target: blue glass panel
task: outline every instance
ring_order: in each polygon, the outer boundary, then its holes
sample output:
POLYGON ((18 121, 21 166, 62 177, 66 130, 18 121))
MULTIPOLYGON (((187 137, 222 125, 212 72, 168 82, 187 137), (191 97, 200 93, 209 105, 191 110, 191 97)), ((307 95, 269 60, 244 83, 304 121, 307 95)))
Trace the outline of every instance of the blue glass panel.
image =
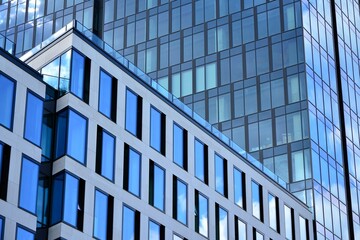
POLYGON ((173 137, 173 161, 178 165, 181 167, 184 167, 184 161, 183 136, 183 129, 176 124, 174 124, 173 137))
POLYGON ((65 153, 67 125, 67 119, 68 111, 64 111, 60 113, 59 113, 57 117, 57 122, 56 133, 57 131, 56 139, 56 143, 55 157, 57 158, 63 156, 65 153))
POLYGON ((152 221, 150 221, 149 224, 149 239, 154 240, 160 240, 161 238, 160 225, 157 224, 152 221))
POLYGON ((242 177, 242 173, 238 170, 234 168, 234 201, 238 206, 243 207, 243 188, 242 177))
POLYGON ((141 166, 141 156, 136 152, 131 149, 129 151, 129 170, 128 175, 129 173, 128 186, 128 191, 132 193, 137 196, 140 196, 140 186, 141 166))
POLYGON ((199 233, 205 236, 206 237, 208 237, 208 225, 209 221, 208 216, 208 200, 203 195, 199 194, 199 204, 198 208, 199 228, 199 233))
POLYGON ((2 217, 0 217, 0 239, 3 240, 4 226, 4 221, 2 217))
POLYGON ((35 214, 36 209, 37 195, 38 180, 39 166, 35 163, 25 158, 23 158, 22 165, 21 174, 20 193, 19 206, 35 214))
POLYGON ((63 196, 64 178, 64 174, 61 174, 56 176, 53 180, 52 189, 52 200, 51 219, 51 224, 55 224, 61 221, 62 217, 62 212, 63 196))
POLYGON ((177 219, 178 221, 184 223, 182 224, 187 224, 187 185, 182 182, 178 180, 177 181, 177 200, 176 198, 177 204, 176 208, 177 214, 177 219))
POLYGON ((63 220, 69 224, 73 226, 77 226, 77 221, 78 201, 78 196, 79 180, 76 178, 68 174, 66 174, 65 185, 65 190, 63 216, 63 220))
POLYGON ((40 145, 41 139, 42 116, 43 112, 43 101, 37 97, 30 93, 28 93, 27 96, 26 114, 25 127, 24 137, 28 140, 32 142, 37 145, 40 145))
POLYGON ((6 127, 7 128, 11 128, 12 126, 13 105, 14 103, 14 94, 15 86, 14 82, 8 79, 4 76, 0 74, 0 87, 1 91, 0 102, 0 110, 1 108, 0 115, 0 125, 2 125, 6 127))
POLYGON ((197 140, 195 140, 195 176, 200 179, 200 180, 205 181, 205 176, 204 167, 205 165, 204 160, 205 162, 204 155, 204 144, 200 142, 197 140))
POLYGON ((101 169, 101 173, 102 175, 110 180, 113 180, 114 166, 115 145, 115 138, 107 133, 103 131, 102 134, 102 148, 101 169))
POLYGON ((164 210, 164 206, 165 190, 165 171, 161 168, 155 165, 154 168, 154 185, 153 187, 154 191, 153 196, 154 194, 154 207, 164 210))
POLYGON ((151 110, 151 114, 150 119, 151 117, 150 123, 151 121, 150 132, 150 145, 155 149, 160 152, 161 150, 161 113, 152 107, 151 110))
POLYGON ((85 62, 85 58, 81 55, 75 51, 73 51, 72 54, 72 58, 71 77, 71 92, 80 98, 83 99, 84 87, 84 78, 85 62))
POLYGON ((136 136, 137 136, 137 103, 138 97, 132 92, 128 90, 126 92, 126 101, 125 126, 126 130, 127 130, 136 136))
POLYGON ((106 72, 101 71, 100 76, 99 96, 99 111, 109 118, 111 117, 111 113, 112 103, 111 101, 112 97, 112 77, 105 73, 106 72))
POLYGON ((219 208, 219 213, 218 228, 216 228, 220 231, 218 232, 219 240, 227 240, 228 238, 228 220, 227 211, 226 211, 220 207, 219 208))
POLYGON ((135 239, 135 212, 132 210, 124 206, 123 209, 123 216, 122 235, 122 239, 124 240, 135 239))
POLYGON ((26 230, 21 227, 17 227, 16 239, 19 240, 31 240, 35 239, 35 238, 34 234, 26 230))
POLYGON ((94 237, 98 238, 99 239, 107 239, 107 223, 108 203, 108 196, 96 190, 95 193, 95 199, 94 220, 94 237))
POLYGON ((68 139, 67 149, 67 153, 72 157, 81 163, 85 164, 85 158, 87 130, 87 120, 70 110, 69 113, 68 139))
POLYGON ((259 185, 256 183, 252 181, 252 213, 256 218, 260 219, 260 192, 259 185))
POLYGON ((216 155, 215 156, 215 187, 216 191, 223 195, 225 194, 224 177, 224 161, 220 156, 216 155))

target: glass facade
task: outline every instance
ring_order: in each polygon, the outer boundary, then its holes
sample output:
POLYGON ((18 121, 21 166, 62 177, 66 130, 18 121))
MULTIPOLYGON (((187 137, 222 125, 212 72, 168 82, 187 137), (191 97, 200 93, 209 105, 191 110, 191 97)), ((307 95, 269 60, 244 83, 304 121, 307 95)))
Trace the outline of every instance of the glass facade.
POLYGON ((98 133, 97 131, 98 136, 97 143, 96 169, 96 173, 100 174, 111 181, 115 180, 114 179, 114 175, 115 153, 115 137, 102 128, 98 127, 98 133))
POLYGON ((127 145, 125 145, 124 164, 124 189, 128 191, 138 197, 140 197, 141 185, 141 156, 138 152, 127 145))
POLYGON ((209 216, 208 211, 208 198, 204 196, 204 195, 197 191, 195 191, 195 211, 196 209, 195 216, 195 228, 196 232, 197 232, 205 237, 208 237, 209 216))
POLYGON ((175 206, 173 212, 173 217, 178 221, 186 225, 187 225, 187 207, 188 203, 187 196, 187 185, 182 181, 176 177, 174 175, 173 180, 173 206, 175 206))
POLYGON ((149 178, 149 204, 162 211, 166 210, 165 209, 165 171, 163 168, 156 164, 152 161, 150 161, 149 178))
POLYGON ((13 116, 15 97, 15 82, 11 80, 7 77, 2 74, 0 74, 0 86, 2 90, 2 94, 0 104, 0 109, 2 109, 0 112, 0 125, 5 127, 9 129, 12 129, 13 116))
POLYGON ((195 139, 194 147, 195 151, 194 156, 195 172, 195 176, 202 181, 207 184, 208 184, 208 160, 207 145, 206 145, 199 140, 197 139, 195 139))
POLYGON ((34 240, 35 238, 35 234, 31 231, 19 225, 17 226, 16 235, 16 240, 34 240))
POLYGON ((125 123, 125 129, 140 139, 141 139, 141 134, 142 130, 141 126, 142 122, 142 98, 129 89, 127 89, 126 92, 126 103, 125 116, 126 114, 125 123))
POLYGON ((22 161, 21 172, 21 176, 19 198, 19 207, 20 207, 34 214, 36 213, 37 201, 37 191, 39 171, 39 165, 34 162, 26 157, 23 157, 22 161))
POLYGON ((109 206, 111 197, 104 193, 98 190, 95 190, 95 196, 94 217, 94 225, 93 236, 97 239, 112 239, 112 206, 109 206))
POLYGON ((156 108, 152 107, 151 106, 150 113, 150 146, 162 154, 165 155, 165 115, 157 110, 156 108))
POLYGON ((25 119, 24 138, 39 146, 41 142, 41 130, 42 126, 43 108, 43 102, 41 99, 30 92, 28 92, 27 95, 26 115, 25 119))
POLYGON ((227 197, 227 191, 228 193, 227 186, 228 188, 227 181, 227 161, 217 154, 215 154, 215 187, 216 191, 226 197, 227 197))
POLYGON ((109 118, 114 121, 116 121, 117 103, 117 80, 102 70, 100 71, 99 90, 99 112, 100 112, 109 118))
POLYGON ((173 161, 179 166, 186 170, 187 170, 187 131, 185 130, 175 123, 173 125, 173 161))
POLYGON ((139 231, 140 225, 140 217, 139 212, 128 207, 124 205, 123 208, 123 215, 122 236, 122 240, 132 239, 136 240, 140 239, 139 235, 140 235, 139 231))

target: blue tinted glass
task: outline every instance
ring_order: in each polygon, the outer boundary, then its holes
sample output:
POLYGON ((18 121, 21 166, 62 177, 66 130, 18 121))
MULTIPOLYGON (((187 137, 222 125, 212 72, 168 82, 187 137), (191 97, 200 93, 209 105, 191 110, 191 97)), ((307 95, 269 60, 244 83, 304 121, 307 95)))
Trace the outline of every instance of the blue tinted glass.
POLYGON ((112 77, 105 73, 106 72, 101 71, 100 76, 99 98, 99 111, 109 118, 111 117, 111 113, 112 103, 111 101, 112 97, 112 77))
POLYGON ((254 216, 259 219, 260 219, 260 192, 259 185, 256 183, 252 181, 252 210, 253 216, 254 216))
POLYGON ((178 165, 181 167, 184 167, 184 162, 183 135, 183 129, 178 126, 179 125, 174 124, 173 139, 173 161, 178 165))
POLYGON ((3 166, 2 168, 3 162, 3 146, 0 142, 0 180, 2 176, 1 177, 2 170, 3 166))
POLYGON ((81 163, 85 163, 86 140, 87 134, 87 120, 70 110, 69 113, 68 139, 67 149, 67 153, 72 157, 81 163))
POLYGON ((165 188, 165 171, 161 168, 155 165, 154 166, 154 187, 153 185, 154 193, 153 192, 154 200, 154 206, 159 209, 164 210, 164 206, 165 188))
POLYGON ((65 186, 64 207, 63 220, 69 224, 75 226, 77 225, 77 221, 78 201, 78 196, 79 180, 76 178, 68 174, 66 174, 65 186))
POLYGON ((94 237, 98 238, 99 239, 107 239, 107 223, 108 203, 108 196, 96 190, 95 193, 95 200, 94 221, 94 237))
POLYGON ((242 173, 238 170, 234 168, 234 201, 238 206, 243 207, 243 196, 242 177, 242 173))
POLYGON ((0 76, 0 87, 1 91, 0 102, 0 110, 1 108, 0 115, 0 125, 2 125, 8 128, 12 128, 12 120, 14 96, 15 85, 14 82, 1 75, 0 76))
POLYGON ((43 110, 43 101, 37 97, 30 93, 28 93, 27 96, 26 114, 25 127, 24 137, 28 140, 32 142, 37 145, 40 145, 41 137, 42 118, 43 110))
POLYGON ((124 240, 135 239, 135 212, 132 210, 124 206, 123 209, 123 216, 122 235, 122 239, 124 240))
POLYGON ((129 172, 128 187, 128 191, 132 193, 137 196, 140 196, 140 181, 141 169, 141 165, 140 160, 141 162, 141 156, 136 152, 131 149, 129 151, 129 172))
POLYGON ((126 111, 125 116, 126 114, 125 126, 126 130, 127 130, 136 136, 137 136, 137 102, 138 98, 135 94, 128 90, 126 92, 126 111))
POLYGON ((3 235, 4 229, 3 231, 4 227, 4 221, 2 217, 0 217, 0 239, 3 240, 3 235))
POLYGON ((161 150, 161 113, 155 109, 153 108, 151 108, 151 118, 150 123, 151 121, 150 132, 150 145, 155 149, 160 152, 161 150))
POLYGON ((112 136, 103 131, 102 134, 103 134, 102 139, 102 149, 101 168, 101 174, 110 180, 113 180, 114 164, 115 144, 115 138, 112 136))
POLYGON ((20 194, 19 206, 35 214, 36 210, 37 194, 38 180, 39 166, 33 162, 23 157, 21 173, 20 194))
POLYGON ((205 181, 204 162, 204 144, 200 142, 197 140, 195 140, 195 176, 200 179, 200 180, 205 181))
POLYGON ((161 238, 160 227, 161 226, 157 224, 152 221, 150 221, 149 224, 149 239, 152 240, 160 240, 161 238))
POLYGON ((187 185, 182 182, 178 180, 177 181, 177 203, 176 207, 177 215, 177 219, 178 221, 184 223, 182 224, 187 224, 187 185))
POLYGON ((51 219, 51 224, 55 224, 61 221, 62 217, 63 192, 64 180, 64 174, 59 174, 61 175, 57 175, 53 180, 52 188, 52 200, 51 219))
POLYGON ((17 227, 16 239, 19 240, 31 240, 35 239, 34 236, 34 234, 20 227, 17 227))
POLYGON ((199 197, 198 216, 198 220, 199 228, 198 232, 206 237, 208 236, 208 200, 203 195, 199 194, 198 197, 199 197))
POLYGON ((215 155, 215 185, 216 191, 224 195, 225 194, 224 177, 224 160, 220 157, 217 155, 215 155))
POLYGON ((219 219, 217 225, 218 223, 218 228, 217 228, 219 232, 218 231, 219 240, 227 240, 228 238, 228 222, 227 211, 219 207, 219 219))
POLYGON ((57 122, 56 133, 57 131, 56 138, 56 142, 55 157, 57 158, 63 156, 65 153, 67 125, 67 119, 68 111, 64 111, 60 113, 59 113, 57 117, 57 122))
POLYGON ((71 92, 80 98, 83 99, 84 87, 84 78, 85 62, 85 58, 81 55, 75 51, 74 50, 72 55, 71 82, 71 92))

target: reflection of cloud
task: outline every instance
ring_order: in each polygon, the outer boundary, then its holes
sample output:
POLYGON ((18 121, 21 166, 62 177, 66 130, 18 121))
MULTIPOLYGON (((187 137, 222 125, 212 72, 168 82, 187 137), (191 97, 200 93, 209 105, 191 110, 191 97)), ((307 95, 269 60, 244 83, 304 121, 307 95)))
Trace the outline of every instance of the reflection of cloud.
POLYGON ((254 201, 253 199, 252 207, 253 215, 259 219, 260 217, 260 203, 258 201, 254 201))
POLYGON ((228 232, 227 225, 227 217, 228 216, 224 215, 223 218, 220 219, 219 226, 219 234, 220 240, 227 240, 228 238, 228 234, 227 230, 228 232))
POLYGON ((186 199, 187 201, 186 196, 186 194, 180 194, 178 197, 178 207, 180 207, 180 209, 179 209, 181 213, 185 213, 186 212, 187 204, 186 199))
POLYGON ((200 215, 199 228, 199 233, 207 237, 208 235, 208 220, 206 215, 204 213, 201 217, 200 215))
POLYGON ((157 231, 154 229, 150 229, 149 236, 149 240, 156 240, 160 239, 159 231, 157 231))
POLYGON ((216 190, 221 190, 222 192, 223 186, 223 181, 222 177, 218 177, 217 175, 216 180, 216 190))
POLYGON ((276 204, 275 197, 272 197, 269 203, 269 219, 270 227, 272 227, 275 231, 276 229, 277 222, 276 217, 276 204))
POLYGON ((236 202, 236 203, 238 206, 242 206, 243 203, 242 194, 239 194, 238 198, 236 202))

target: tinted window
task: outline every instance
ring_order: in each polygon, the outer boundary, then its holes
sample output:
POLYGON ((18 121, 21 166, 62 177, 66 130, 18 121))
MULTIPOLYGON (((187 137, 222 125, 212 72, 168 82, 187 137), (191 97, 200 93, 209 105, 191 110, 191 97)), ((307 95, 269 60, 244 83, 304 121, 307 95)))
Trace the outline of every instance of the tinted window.
POLYGON ((141 178, 140 180, 141 172, 141 155, 136 151, 131 148, 127 145, 125 145, 125 151, 124 158, 125 156, 124 165, 124 189, 137 196, 140 197, 140 184, 141 178))
POLYGON ((187 132, 182 128, 176 124, 174 122, 173 127, 174 125, 173 134, 173 161, 178 165, 186 170, 187 170, 187 132))
POLYGON ((125 129, 134 135, 139 138, 141 138, 141 115, 142 101, 140 97, 128 89, 126 91, 126 107, 125 112, 126 110, 125 117, 125 129))
POLYGON ((216 154, 215 155, 215 185, 216 191, 225 196, 226 198, 227 196, 227 167, 226 160, 216 154))
POLYGON ((25 125, 24 138, 39 146, 40 145, 41 137, 42 118, 43 112, 43 101, 32 93, 28 92, 27 96, 26 113, 25 125))
POLYGON ((209 222, 208 215, 208 199, 196 190, 195 195, 195 206, 196 210, 195 215, 195 230, 200 234, 206 237, 208 237, 208 226, 209 222))
POLYGON ((201 142, 199 140, 195 139, 195 176, 199 179, 207 184, 208 180, 208 167, 207 150, 207 146, 201 142))
POLYGON ((226 210, 221 207, 217 204, 216 205, 216 239, 219 240, 227 240, 228 238, 228 214, 226 210))
POLYGON ((114 170, 115 148, 115 137, 111 135, 100 127, 98 127, 98 132, 97 151, 96 168, 96 172, 101 175, 112 181, 113 180, 114 170))
POLYGON ((156 109, 153 107, 151 107, 150 115, 150 143, 151 147, 152 147, 164 155, 165 155, 165 115, 164 115, 156 109))
POLYGON ((31 232, 27 230, 20 226, 17 227, 16 238, 18 240, 31 240, 35 239, 34 233, 31 232))
POLYGON ((149 203, 153 206, 161 210, 164 210, 165 190, 165 170, 157 165, 153 162, 151 160, 150 165, 150 171, 149 178, 150 176, 149 182, 150 186, 149 187, 149 203))
POLYGON ((0 87, 1 91, 0 102, 0 110, 1 108, 0 115, 0 125, 2 125, 7 128, 11 129, 12 127, 12 119, 14 104, 15 84, 14 82, 4 76, 0 74, 0 87))
POLYGON ((262 189, 260 185, 253 181, 252 182, 252 212, 253 216, 254 216, 260 220, 262 220, 262 189))
POLYGON ((95 198, 94 219, 94 236, 98 239, 107 239, 107 223, 108 203, 108 196, 97 190, 95 190, 95 198))
POLYGON ((244 178, 243 173, 239 170, 235 168, 233 173, 234 175, 234 203, 243 208, 244 208, 244 204, 245 196, 243 196, 245 192, 243 188, 244 188, 244 186, 243 182, 244 178))
POLYGON ((116 92, 117 88, 117 82, 114 78, 103 71, 101 71, 100 74, 99 98, 99 111, 109 118, 113 120, 114 122, 116 119, 116 101, 117 96, 116 92))
POLYGON ((175 177, 174 178, 174 184, 173 188, 174 194, 173 198, 174 202, 174 210, 173 215, 175 219, 182 223, 186 225, 187 223, 187 185, 175 177))
POLYGON ((81 55, 77 52, 76 51, 72 51, 72 67, 70 88, 71 92, 77 96, 82 99, 84 99, 85 77, 85 57, 81 55))
POLYGON ((122 233, 122 240, 128 240, 130 239, 135 240, 139 240, 140 238, 139 230, 140 226, 140 216, 139 212, 136 211, 125 206, 123 206, 123 214, 122 233))
POLYGON ((21 172, 20 193, 19 206, 35 214, 36 210, 37 196, 38 178, 39 170, 39 166, 35 163, 31 161, 26 158, 23 158, 21 172))

